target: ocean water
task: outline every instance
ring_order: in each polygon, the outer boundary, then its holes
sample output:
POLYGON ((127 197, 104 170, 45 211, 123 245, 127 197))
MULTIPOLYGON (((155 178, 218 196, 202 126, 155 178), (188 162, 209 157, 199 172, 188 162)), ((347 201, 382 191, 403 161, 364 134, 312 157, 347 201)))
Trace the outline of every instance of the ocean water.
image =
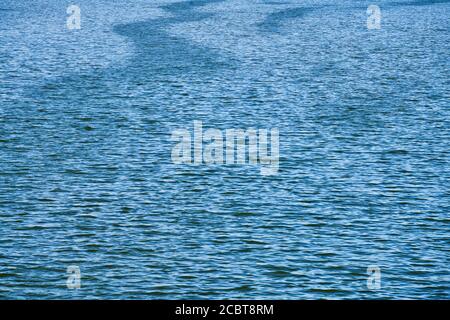
POLYGON ((1 0, 0 13, 0 299, 360 299, 450 299, 450 151, 450 58, 450 0, 345 1, 255 0, 138 0, 98 1, 76 0, 81 10, 81 30, 69 30, 66 25, 68 1, 53 0, 1 0), (192 129, 194 120, 202 121, 205 128, 278 128, 280 133, 280 161, 278 174, 265 176, 253 165, 190 165, 173 163, 171 133, 178 128, 192 129), (381 8, 381 30, 367 29, 367 8, 372 3, 381 8), (69 265, 80 268, 81 289, 67 287, 69 265), (378 266, 381 276, 378 290, 368 286, 368 266, 378 266))

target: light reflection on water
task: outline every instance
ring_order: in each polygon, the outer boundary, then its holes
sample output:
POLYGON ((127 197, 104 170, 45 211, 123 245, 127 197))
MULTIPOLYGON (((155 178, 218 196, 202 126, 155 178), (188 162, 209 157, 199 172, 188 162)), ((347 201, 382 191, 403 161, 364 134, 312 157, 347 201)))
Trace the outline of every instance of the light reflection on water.
POLYGON ((24 1, 4 1, 0 7, 0 111, 0 298, 281 298, 449 298, 448 254, 449 102, 449 1, 379 1, 383 14, 381 30, 366 30, 366 1, 211 1, 115 1, 78 1, 82 9, 82 29, 75 32, 65 29, 66 1, 37 1, 33 7, 24 1), (191 128, 195 119, 212 128, 280 128, 280 162, 279 175, 264 177, 252 166, 183 166, 172 164, 170 133, 175 128, 191 128), (66 268, 72 264, 81 267, 82 289, 66 289, 66 268), (366 286, 368 265, 381 267, 382 289, 370 292, 366 286))

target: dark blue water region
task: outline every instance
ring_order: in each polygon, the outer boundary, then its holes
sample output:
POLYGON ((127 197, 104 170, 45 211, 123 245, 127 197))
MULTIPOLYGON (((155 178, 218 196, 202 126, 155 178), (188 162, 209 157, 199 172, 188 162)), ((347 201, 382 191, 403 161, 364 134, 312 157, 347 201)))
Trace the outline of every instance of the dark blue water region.
POLYGON ((381 30, 366 29, 368 1, 157 1, 153 3, 130 1, 80 1, 83 28, 74 32, 65 28, 67 2, 58 0, 29 2, 4 0, 0 14, 0 295, 1 299, 87 299, 91 298, 124 299, 242 299, 447 299, 449 295, 449 127, 449 1, 381 1, 381 30), (173 163, 171 133, 176 129, 193 130, 193 120, 202 121, 204 129, 278 128, 280 132, 280 168, 276 175, 264 176, 252 165, 182 165, 173 163), (81 289, 67 288, 68 266, 80 267, 81 289), (368 286, 368 266, 377 266, 381 273, 379 290, 368 286))

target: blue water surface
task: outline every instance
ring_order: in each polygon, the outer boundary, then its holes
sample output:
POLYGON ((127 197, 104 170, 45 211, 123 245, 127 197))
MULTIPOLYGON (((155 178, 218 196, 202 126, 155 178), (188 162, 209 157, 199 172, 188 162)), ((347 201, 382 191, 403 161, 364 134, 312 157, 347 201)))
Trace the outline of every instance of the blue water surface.
POLYGON ((69 30, 66 25, 68 1, 59 0, 1 0, 0 13, 0 298, 15 299, 374 299, 450 299, 450 168, 450 85, 450 1, 410 0, 349 1, 313 0, 148 0, 77 0, 81 10, 81 30, 69 30), (171 162, 171 131, 181 128, 192 130, 194 120, 202 121, 204 128, 278 128, 280 132, 280 167, 277 175, 265 176, 253 165, 182 165, 171 162), (367 7, 371 4, 381 7, 381 30, 367 29, 367 7), (81 268, 81 289, 69 289, 66 285, 68 265, 81 268), (381 273, 381 289, 373 290, 367 286, 367 266, 379 266, 381 273))

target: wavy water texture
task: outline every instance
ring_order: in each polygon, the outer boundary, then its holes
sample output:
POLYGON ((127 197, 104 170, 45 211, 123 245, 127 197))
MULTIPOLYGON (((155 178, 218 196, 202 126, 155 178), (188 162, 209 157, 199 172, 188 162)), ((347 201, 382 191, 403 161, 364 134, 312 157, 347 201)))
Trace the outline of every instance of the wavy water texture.
POLYGON ((448 0, 426 0, 420 1, 411 1, 397 2, 393 2, 393 4, 400 6, 426 6, 438 4, 443 4, 450 3, 450 1, 448 0))
POLYGON ((270 31, 274 32, 278 30, 282 24, 286 22, 286 20, 300 18, 311 12, 315 8, 301 7, 296 8, 291 8, 276 12, 271 14, 262 22, 257 25, 263 30, 270 31))
POLYGON ((15 11, 1 22, 0 53, 0 298, 222 299, 379 298, 448 298, 450 281, 448 272, 449 244, 449 84, 449 5, 443 1, 402 1, 429 5, 395 5, 382 1, 382 30, 366 30, 367 7, 353 1, 270 1, 127 1, 82 1, 82 29, 75 32, 64 29, 65 0, 36 1, 37 7, 29 7, 28 2, 7 0, 1 6, 15 11), (202 120, 205 128, 280 129, 280 172, 273 176, 261 176, 258 167, 247 165, 176 166, 170 157, 174 142, 170 140, 172 129, 192 129, 194 120, 202 120), (367 266, 380 266, 382 274, 381 290, 367 289, 367 266), (71 264, 81 268, 81 290, 66 288, 67 268, 71 264))

